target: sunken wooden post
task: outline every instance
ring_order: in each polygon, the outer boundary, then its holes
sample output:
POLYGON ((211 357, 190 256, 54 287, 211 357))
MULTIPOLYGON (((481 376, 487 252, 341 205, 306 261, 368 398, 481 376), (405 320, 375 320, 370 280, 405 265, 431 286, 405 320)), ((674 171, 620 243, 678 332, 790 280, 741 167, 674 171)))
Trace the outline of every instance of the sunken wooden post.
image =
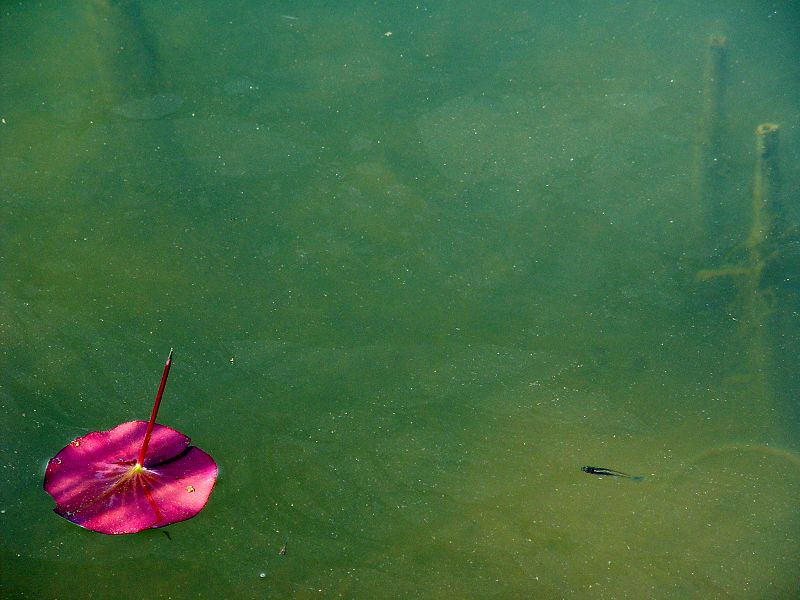
POLYGON ((697 273, 697 280, 708 281, 723 277, 732 277, 738 289, 739 301, 735 311, 739 316, 742 337, 747 345, 749 375, 754 384, 753 391, 762 397, 771 395, 768 374, 771 362, 770 321, 776 309, 776 292, 764 277, 765 272, 780 254, 780 242, 784 236, 785 222, 779 197, 780 181, 778 146, 779 126, 766 123, 756 127, 756 159, 753 185, 752 226, 744 244, 745 253, 739 263, 712 270, 703 270, 697 273))
POLYGON ((721 144, 724 117, 723 106, 726 66, 726 38, 718 34, 709 36, 703 80, 703 99, 702 120, 699 126, 695 157, 695 178, 696 200, 702 214, 704 239, 713 240, 718 233, 717 225, 720 220, 723 207, 721 144))
POLYGON ((759 125, 756 129, 756 161, 753 188, 753 208, 751 229, 745 243, 747 254, 744 262, 711 270, 702 270, 697 273, 697 279, 701 281, 730 276, 750 280, 744 288, 749 291, 758 291, 763 287, 762 276, 764 268, 779 252, 779 241, 782 237, 785 224, 779 197, 780 187, 780 176, 778 150, 778 138, 779 126, 767 123, 759 125))
POLYGON ((780 174, 778 160, 778 152, 779 128, 776 124, 767 123, 759 125, 756 129, 756 164, 754 178, 753 201, 753 224, 747 243, 748 249, 752 252, 757 252, 759 260, 763 259, 764 246, 775 245, 777 236, 781 234, 780 230, 783 220, 779 197, 780 189, 780 174))
POLYGON ((745 332, 751 340, 750 358, 751 366, 756 377, 763 377, 770 364, 770 348, 768 332, 769 319, 775 308, 775 293, 764 280, 764 272, 768 265, 779 253, 779 225, 782 221, 778 197, 780 185, 778 163, 778 126, 773 124, 761 124, 756 129, 756 162, 753 189, 753 221, 746 244, 748 255, 749 271, 742 289, 746 319, 744 324, 745 332))

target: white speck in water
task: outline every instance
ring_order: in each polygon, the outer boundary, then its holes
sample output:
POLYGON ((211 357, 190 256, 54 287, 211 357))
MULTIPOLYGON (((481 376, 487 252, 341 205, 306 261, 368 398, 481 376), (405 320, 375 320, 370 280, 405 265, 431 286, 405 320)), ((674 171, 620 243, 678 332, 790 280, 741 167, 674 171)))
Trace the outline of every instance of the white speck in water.
POLYGON ((266 576, 266 572, 260 572, 259 575, 260 578, 265 578, 266 576))

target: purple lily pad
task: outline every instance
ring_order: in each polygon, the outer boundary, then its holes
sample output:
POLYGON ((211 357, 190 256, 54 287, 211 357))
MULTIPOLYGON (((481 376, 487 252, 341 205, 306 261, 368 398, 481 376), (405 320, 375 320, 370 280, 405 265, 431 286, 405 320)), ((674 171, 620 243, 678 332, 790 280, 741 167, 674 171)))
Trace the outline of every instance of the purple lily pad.
POLYGON ((55 513, 87 529, 108 534, 134 533, 149 528, 158 528, 193 517, 205 506, 216 480, 218 466, 210 456, 198 448, 189 446, 190 439, 176 430, 158 424, 154 425, 148 453, 142 466, 137 466, 137 458, 148 423, 144 421, 131 421, 107 431, 93 432, 76 439, 60 451, 48 464, 43 487, 56 501, 55 513))
POLYGON ((49 461, 44 477, 44 490, 56 500, 55 513, 84 528, 107 534, 126 534, 164 526, 194 517, 206 504, 216 481, 217 465, 210 456, 198 448, 189 446, 190 438, 175 430, 155 423, 156 418, 172 360, 171 351, 164 370, 150 420, 126 422, 108 431, 92 432, 74 440, 49 461))

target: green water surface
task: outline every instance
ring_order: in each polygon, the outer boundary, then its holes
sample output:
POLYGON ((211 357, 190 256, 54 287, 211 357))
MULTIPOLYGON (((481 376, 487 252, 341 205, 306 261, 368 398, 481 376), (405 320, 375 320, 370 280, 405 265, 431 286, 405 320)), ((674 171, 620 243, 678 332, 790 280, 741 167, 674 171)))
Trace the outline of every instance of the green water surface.
POLYGON ((793 598, 800 580, 800 442, 797 242, 800 139, 800 12, 788 2, 513 2, 507 1, 355 2, 93 0, 3 3, 0 15, 0 586, 2 598, 793 598), (220 464, 219 480, 204 512, 186 522, 129 536, 107 536, 83 530, 55 515, 41 482, 47 460, 76 436, 148 416, 166 355, 172 346, 176 355, 158 421, 187 434, 220 464), (766 121, 780 124, 781 216, 785 225, 765 294, 770 308, 757 323, 740 307, 741 285, 732 277, 698 281, 695 273, 738 261, 751 221, 755 126, 766 121), (718 190, 722 206, 706 207, 696 177, 709 36, 727 39, 718 190), (641 482, 586 475, 584 464, 644 475, 641 482))

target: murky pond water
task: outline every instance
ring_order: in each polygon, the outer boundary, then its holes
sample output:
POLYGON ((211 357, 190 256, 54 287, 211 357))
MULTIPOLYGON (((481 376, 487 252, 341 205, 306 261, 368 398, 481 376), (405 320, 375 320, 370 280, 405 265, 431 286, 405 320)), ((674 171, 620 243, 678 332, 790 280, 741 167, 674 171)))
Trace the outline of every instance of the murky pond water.
POLYGON ((434 2, 425 4, 211 2, 98 1, 6 4, 0 17, 0 182, 3 189, 0 286, 0 404, 3 424, 0 499, 0 591, 5 598, 160 598, 791 598, 800 575, 800 413, 795 359, 800 348, 797 232, 800 142, 797 67, 800 12, 781 3, 623 3, 434 2), (191 436, 221 467, 208 507, 192 520, 130 536, 106 536, 82 530, 55 515, 41 484, 45 465, 70 439, 147 416, 169 348, 176 354, 159 421, 191 436), (754 130, 760 122, 780 125, 779 165, 764 213, 772 228, 764 242, 753 236, 754 130), (585 464, 642 475, 642 481, 588 475, 585 464), (709 41, 724 38, 724 60, 715 67, 709 41))

